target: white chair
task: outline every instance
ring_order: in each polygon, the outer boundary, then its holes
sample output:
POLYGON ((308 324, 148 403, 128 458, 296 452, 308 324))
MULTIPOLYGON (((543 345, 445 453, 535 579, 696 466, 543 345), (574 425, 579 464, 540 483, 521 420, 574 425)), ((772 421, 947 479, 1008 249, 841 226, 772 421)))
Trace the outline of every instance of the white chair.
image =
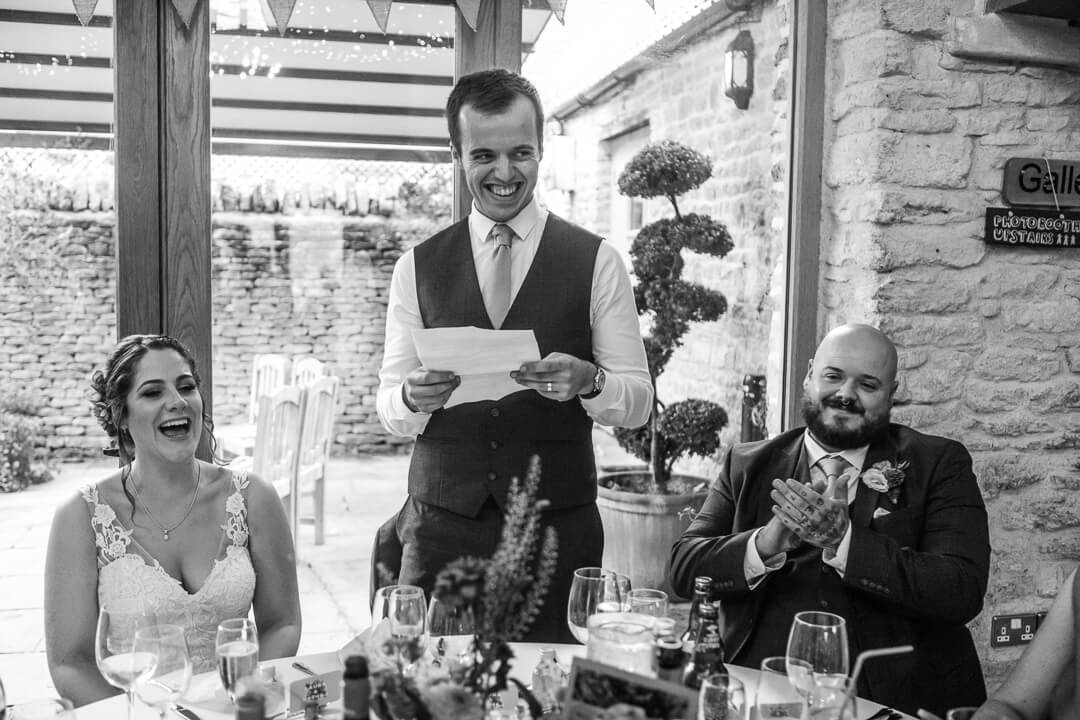
POLYGON ((248 422, 255 423, 260 399, 263 395, 271 394, 279 388, 289 384, 290 376, 291 361, 286 355, 268 353, 255 355, 251 377, 248 422))
POLYGON ((306 495, 311 495, 313 499, 313 512, 311 516, 301 516, 300 522, 313 522, 315 532, 315 545, 324 544, 324 517, 326 465, 329 457, 333 436, 332 431, 335 417, 339 378, 335 376, 321 376, 305 388, 304 410, 300 433, 298 474, 298 499, 306 495))
POLYGON ((298 525, 297 472, 300 454, 300 435, 303 413, 303 390, 295 386, 284 386, 271 394, 262 396, 259 401, 252 467, 253 472, 272 485, 285 504, 295 545, 298 525))
POLYGON ((292 367, 292 377, 291 384, 307 387, 320 378, 326 376, 326 364, 313 356, 306 356, 293 362, 292 367))

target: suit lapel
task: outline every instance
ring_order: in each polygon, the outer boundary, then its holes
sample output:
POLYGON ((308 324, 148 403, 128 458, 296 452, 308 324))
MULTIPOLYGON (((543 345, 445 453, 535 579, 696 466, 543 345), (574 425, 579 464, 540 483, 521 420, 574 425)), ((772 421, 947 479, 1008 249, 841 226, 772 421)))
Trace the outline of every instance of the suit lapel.
MULTIPOLYGON (((868 527, 871 521, 882 494, 867 486, 860 480, 857 485, 853 518, 853 522, 862 527, 868 527)), ((879 462, 895 460, 898 452, 891 435, 887 433, 870 445, 861 473, 879 462)))

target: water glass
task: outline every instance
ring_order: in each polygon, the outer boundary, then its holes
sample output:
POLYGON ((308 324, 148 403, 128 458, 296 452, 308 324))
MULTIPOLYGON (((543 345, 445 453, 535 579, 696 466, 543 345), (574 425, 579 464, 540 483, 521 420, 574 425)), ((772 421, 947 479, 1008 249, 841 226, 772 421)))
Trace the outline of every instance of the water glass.
POLYGON ((790 630, 786 653, 788 678, 805 699, 815 685, 826 684, 833 679, 846 678, 849 668, 849 653, 845 619, 837 614, 818 611, 804 611, 796 614, 790 630))
POLYGON ((152 672, 157 662, 156 654, 142 650, 137 651, 134 644, 136 631, 146 622, 145 615, 133 609, 113 609, 103 606, 99 611, 95 635, 95 662, 103 678, 111 685, 124 691, 127 695, 128 720, 133 717, 134 687, 138 681, 152 672))
POLYGON ((583 644, 588 644, 588 618, 597 613, 624 611, 630 589, 630 579, 626 576, 600 567, 586 567, 575 570, 568 601, 567 618, 569 629, 576 639, 583 644))
POLYGON ((231 700, 235 703, 235 696, 239 680, 255 676, 258 668, 259 645, 256 624, 248 618, 232 618, 224 621, 218 625, 215 644, 215 649, 220 679, 231 700))
POLYGON ((425 648, 427 605, 423 591, 420 587, 407 585, 394 588, 389 595, 387 616, 390 626, 391 640, 396 650, 398 662, 407 665, 413 663, 421 657, 425 648))
POLYGON ((854 693, 849 693, 850 679, 846 677, 835 676, 829 677, 819 676, 811 691, 807 703, 809 720, 857 720, 854 693))
POLYGON ((587 643, 587 658, 631 672, 652 677, 655 673, 653 667, 653 618, 646 615, 624 612, 596 613, 587 619, 588 636, 587 643))
POLYGON ((698 720, 743 720, 746 716, 746 696, 745 689, 741 681, 727 674, 718 673, 707 676, 702 682, 699 694, 698 720))
POLYGON ((135 687, 135 692, 143 703, 157 710, 159 717, 164 720, 167 709, 187 691, 192 675, 192 665, 183 629, 179 626, 171 624, 162 624, 139 629, 135 635, 134 647, 136 651, 152 652, 158 659, 153 671, 139 679, 135 687))
POLYGON ((390 593, 395 589, 401 587, 413 587, 411 586, 393 584, 381 587, 376 590, 372 604, 371 612, 372 622, 374 626, 387 617, 389 608, 389 601, 390 593))
POLYGON ((427 629, 436 663, 440 665, 445 656, 454 660, 467 652, 476 630, 475 616, 471 607, 449 605, 433 597, 430 602, 427 617, 427 629))
POLYGON ((765 657, 761 662, 755 698, 755 706, 759 720, 797 720, 801 718, 804 705, 803 698, 788 679, 787 660, 784 656, 765 657))
POLYGON ((628 608, 630 612, 642 614, 658 618, 666 617, 668 613, 669 601, 667 593, 661 590, 648 588, 630 590, 628 594, 628 608))
MULTIPOLYGON (((33 700, 8 707, 7 720, 46 720, 60 718, 67 720, 74 719, 75 715, 71 701, 64 698, 33 700)), ((4 706, 0 705, 0 711, 4 706)))

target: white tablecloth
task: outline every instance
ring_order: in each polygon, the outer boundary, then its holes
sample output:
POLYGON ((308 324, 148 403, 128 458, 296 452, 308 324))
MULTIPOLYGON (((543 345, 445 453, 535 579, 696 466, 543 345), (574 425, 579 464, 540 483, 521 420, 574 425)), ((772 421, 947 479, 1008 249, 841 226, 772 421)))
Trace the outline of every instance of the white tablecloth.
MULTIPOLYGON (((291 682, 306 677, 302 672, 292 667, 292 662, 298 660, 316 672, 325 672, 342 667, 336 651, 267 662, 276 668, 278 679, 287 687, 291 682)), ((76 713, 77 720, 118 720, 126 717, 126 698, 122 695, 97 702, 78 709, 76 713)), ((540 657, 540 648, 552 646, 532 643, 514 643, 513 647, 516 657, 513 663, 517 676, 527 682, 540 657)), ((748 703, 753 704, 759 670, 728 664, 729 672, 744 683, 748 696, 748 703)), ((182 703, 196 712, 202 720, 233 720, 232 712, 220 712, 213 709, 214 703, 182 703)), ((585 647, 581 645, 554 645, 559 661, 569 667, 574 656, 585 657, 585 647)), ((882 705, 866 700, 857 700, 857 715, 860 720, 864 720, 880 709, 882 705)), ((137 700, 134 720, 157 720, 157 713, 137 700)), ((195 679, 193 686, 202 683, 201 687, 205 689, 207 683, 216 682, 216 675, 211 674, 195 679)), ((169 717, 173 719, 180 717, 170 712, 169 717)))

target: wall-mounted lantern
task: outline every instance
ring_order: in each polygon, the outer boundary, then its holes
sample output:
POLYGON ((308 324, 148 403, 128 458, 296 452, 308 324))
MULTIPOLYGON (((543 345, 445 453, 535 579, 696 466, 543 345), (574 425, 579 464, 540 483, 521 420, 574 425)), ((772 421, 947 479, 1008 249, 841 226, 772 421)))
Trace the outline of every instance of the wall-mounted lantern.
POLYGON ((754 80, 753 64, 754 58, 754 43, 749 30, 741 30, 727 48, 725 55, 725 94, 733 99, 735 104, 739 109, 744 110, 748 108, 750 98, 753 94, 754 80))

